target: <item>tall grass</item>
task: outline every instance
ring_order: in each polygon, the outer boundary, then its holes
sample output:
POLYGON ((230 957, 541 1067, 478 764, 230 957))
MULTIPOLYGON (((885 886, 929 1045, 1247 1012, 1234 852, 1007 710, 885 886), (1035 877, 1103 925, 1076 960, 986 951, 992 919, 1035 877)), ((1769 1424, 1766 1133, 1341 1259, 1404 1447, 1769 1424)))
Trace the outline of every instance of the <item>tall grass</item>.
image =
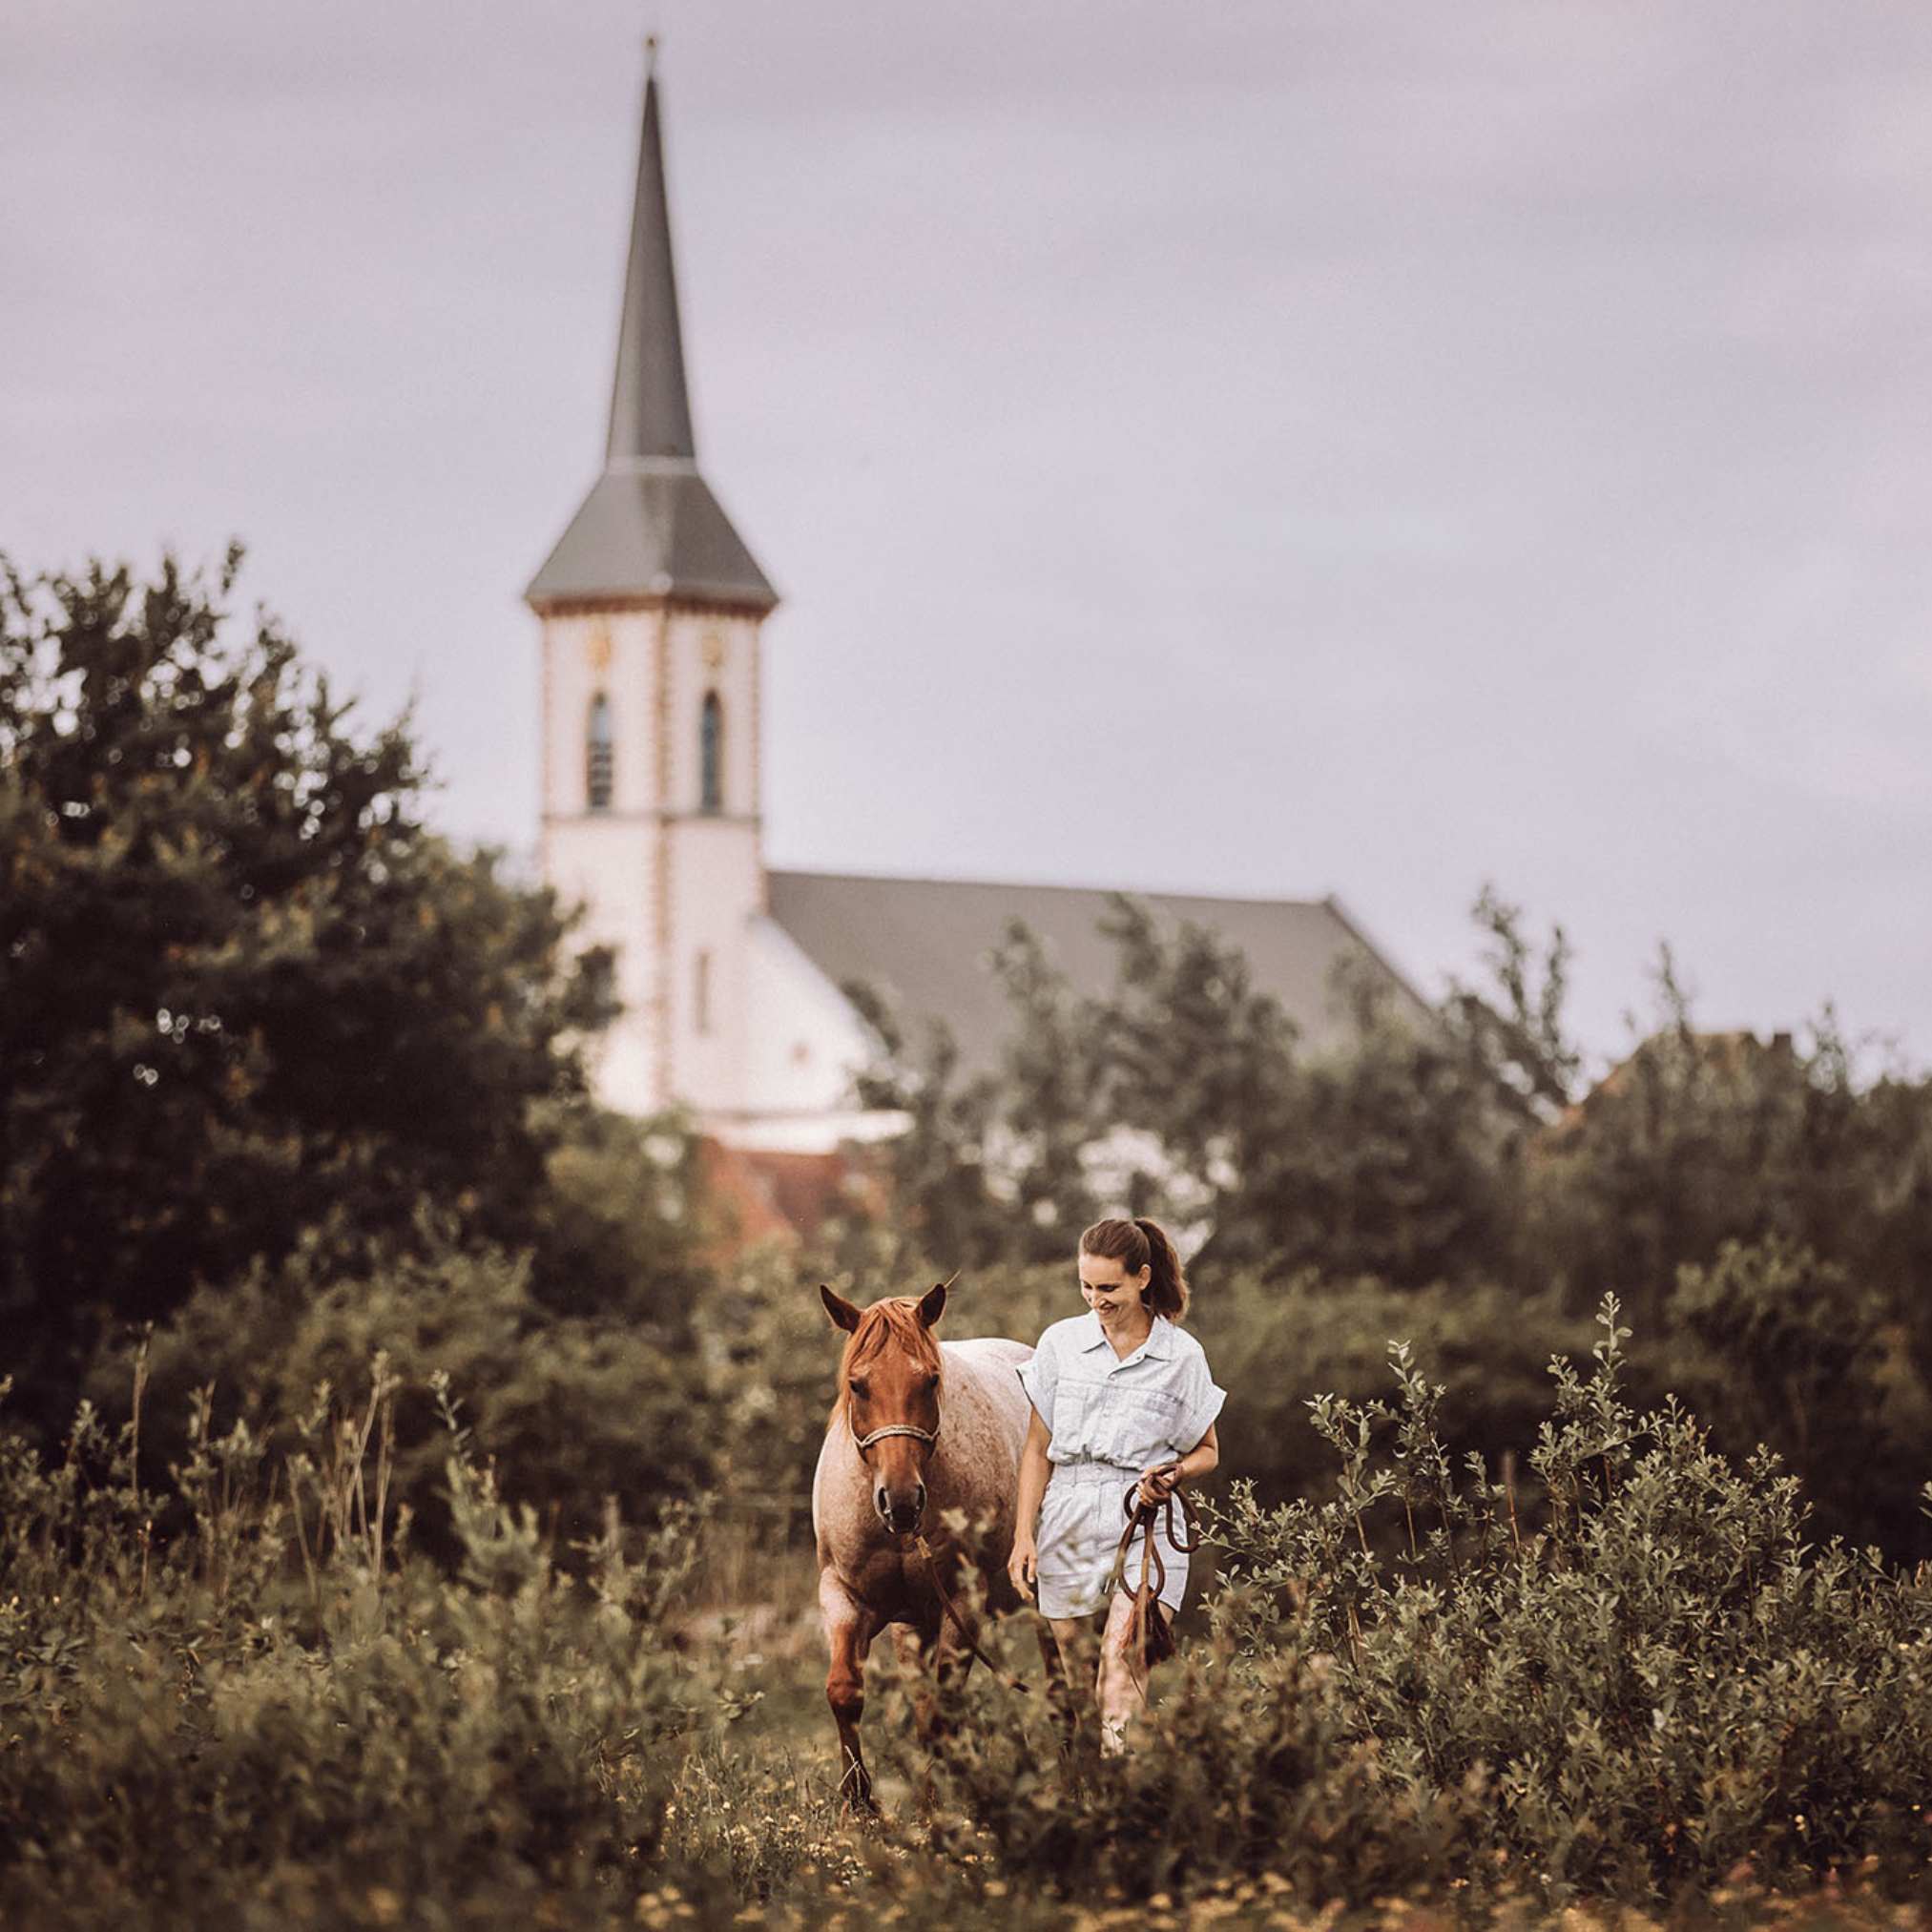
MULTIPOLYGON (((1932 1577, 1808 1535, 1803 1498, 1769 1456, 1732 1465, 1673 1402, 1633 1412, 1621 1388, 1625 1332, 1610 1305, 1589 1366, 1555 1362, 1554 1400, 1516 1486, 1443 1447, 1443 1390, 1398 1346, 1386 1401, 1318 1397, 1309 1416, 1334 1465, 1325 1493, 1272 1509, 1238 1486, 1216 1515, 1222 1579, 1119 1760, 1061 1731, 1043 1698, 977 1676, 928 1747, 910 1724, 908 1673, 881 1654, 866 1726, 893 1815, 876 1828, 841 1817, 810 1610, 811 1558, 769 1510, 674 1508, 644 1532, 606 1502, 597 1532, 560 1542, 554 1512, 508 1499, 446 1381, 422 1390, 441 1417, 450 1558, 419 1549, 394 1481, 398 1375, 379 1353, 353 1392, 322 1387, 300 1414, 223 1428, 197 1396, 170 1470, 143 1466, 146 1381, 116 1432, 85 1406, 52 1464, 0 1436, 0 1923, 44 1926, 367 1924, 1286 1924, 1384 1920, 1393 1902, 1526 1921, 1561 1907, 1740 1924, 1817 1911, 1872 1924, 1932 1901, 1932 1577)), ((1036 1672, 1020 1617, 987 1633, 1014 1667, 1036 1672)))

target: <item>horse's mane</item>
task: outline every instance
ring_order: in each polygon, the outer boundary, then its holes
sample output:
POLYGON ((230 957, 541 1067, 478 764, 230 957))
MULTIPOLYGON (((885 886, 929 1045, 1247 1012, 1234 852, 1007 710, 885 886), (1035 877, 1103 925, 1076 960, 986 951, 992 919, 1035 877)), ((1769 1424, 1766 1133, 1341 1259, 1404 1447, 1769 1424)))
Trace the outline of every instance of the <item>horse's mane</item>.
POLYGON ((864 1310, 858 1326, 848 1338, 840 1361, 838 1397, 831 1414, 835 1420, 849 1402, 849 1380, 894 1340, 924 1369, 935 1372, 942 1368, 941 1351, 931 1330, 918 1319, 919 1298, 898 1297, 879 1300, 864 1310))

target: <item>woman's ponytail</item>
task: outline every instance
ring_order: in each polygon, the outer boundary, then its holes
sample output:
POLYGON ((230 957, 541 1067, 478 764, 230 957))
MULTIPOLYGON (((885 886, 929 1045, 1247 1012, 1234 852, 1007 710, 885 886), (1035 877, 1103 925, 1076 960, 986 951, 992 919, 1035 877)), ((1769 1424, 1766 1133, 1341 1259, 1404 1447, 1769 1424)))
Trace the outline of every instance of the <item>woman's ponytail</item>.
POLYGON ((1191 1292, 1177 1253, 1166 1232, 1152 1218, 1138 1217, 1133 1224, 1147 1238, 1151 1278, 1145 1299, 1151 1310, 1178 1324, 1185 1321, 1191 1292))
POLYGON ((1152 1218, 1111 1218, 1094 1223, 1081 1235, 1080 1251, 1097 1258, 1117 1258, 1127 1272, 1136 1274, 1143 1268, 1150 1270, 1150 1280, 1143 1298, 1150 1311, 1178 1324, 1185 1320, 1191 1294, 1179 1257, 1167 1233, 1152 1218))

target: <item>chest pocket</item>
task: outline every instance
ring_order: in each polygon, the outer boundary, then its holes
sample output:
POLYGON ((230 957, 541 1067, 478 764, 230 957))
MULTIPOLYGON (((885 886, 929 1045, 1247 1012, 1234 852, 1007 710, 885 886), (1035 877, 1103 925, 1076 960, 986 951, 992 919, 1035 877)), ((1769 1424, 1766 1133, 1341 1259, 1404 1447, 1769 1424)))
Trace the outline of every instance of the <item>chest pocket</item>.
POLYGON ((1164 1442, 1178 1421, 1182 1399, 1176 1392, 1166 1388, 1131 1388, 1124 1392, 1132 1414, 1150 1432, 1164 1442))
POLYGON ((1107 1387, 1096 1428, 1090 1432, 1104 1439, 1094 1443, 1092 1451, 1136 1466, 1166 1452, 1178 1423, 1181 1403, 1179 1394, 1162 1387, 1139 1386, 1122 1378, 1107 1387))

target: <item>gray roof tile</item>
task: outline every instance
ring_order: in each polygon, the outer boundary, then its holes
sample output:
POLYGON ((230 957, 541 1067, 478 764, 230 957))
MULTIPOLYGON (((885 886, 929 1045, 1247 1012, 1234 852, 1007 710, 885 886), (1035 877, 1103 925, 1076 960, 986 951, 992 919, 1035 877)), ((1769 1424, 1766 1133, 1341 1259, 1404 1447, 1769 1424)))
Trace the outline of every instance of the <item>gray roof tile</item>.
POLYGON ((598 480, 525 593, 530 604, 633 596, 678 596, 769 612, 779 597, 694 465, 687 462, 660 461, 610 467, 598 480))

